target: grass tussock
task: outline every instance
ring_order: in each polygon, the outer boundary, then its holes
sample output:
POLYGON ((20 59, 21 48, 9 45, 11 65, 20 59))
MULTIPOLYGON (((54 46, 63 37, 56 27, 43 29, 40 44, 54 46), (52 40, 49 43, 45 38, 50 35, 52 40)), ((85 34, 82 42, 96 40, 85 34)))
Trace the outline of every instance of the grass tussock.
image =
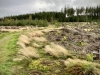
POLYGON ((39 37, 43 35, 44 33, 41 31, 35 31, 27 34, 34 37, 39 37))
POLYGON ((25 44, 23 42, 19 41, 17 43, 21 48, 25 48, 25 44))
POLYGON ((54 51, 54 49, 49 46, 51 45, 47 45, 46 47, 45 45, 45 52, 50 54, 51 55, 58 57, 59 57, 59 55, 56 51, 55 49, 54 51))
POLYGON ((34 40, 34 37, 40 37, 44 34, 40 31, 33 31, 35 32, 31 32, 26 34, 29 39, 30 37, 30 40, 34 40))
POLYGON ((33 43, 32 46, 37 48, 41 47, 39 44, 35 43, 33 43))
POLYGON ((70 75, 100 75, 100 69, 95 66, 100 66, 99 64, 91 62, 85 61, 87 60, 73 59, 67 59, 64 63, 66 67, 67 65, 67 70, 70 75))
POLYGON ((53 43, 52 43, 49 45, 45 46, 45 52, 50 54, 51 55, 55 56, 56 57, 64 56, 68 55, 68 51, 63 47, 59 45, 57 45, 53 43))
POLYGON ((39 34, 37 35, 42 35, 44 34, 40 31, 36 31, 35 34, 35 35, 39 34))
POLYGON ((27 57, 38 58, 39 58, 39 55, 37 51, 32 47, 25 47, 27 48, 20 49, 19 53, 20 51, 20 55, 21 54, 27 57))
POLYGON ((59 45, 52 43, 51 42, 51 46, 57 50, 58 52, 63 54, 66 55, 68 54, 68 51, 63 47, 59 45))
POLYGON ((34 40, 38 42, 43 42, 48 41, 43 37, 33 37, 33 41, 34 40))
POLYGON ((30 42, 30 37, 29 39, 26 35, 22 35, 19 37, 19 41, 25 43, 25 44, 29 44, 30 42))

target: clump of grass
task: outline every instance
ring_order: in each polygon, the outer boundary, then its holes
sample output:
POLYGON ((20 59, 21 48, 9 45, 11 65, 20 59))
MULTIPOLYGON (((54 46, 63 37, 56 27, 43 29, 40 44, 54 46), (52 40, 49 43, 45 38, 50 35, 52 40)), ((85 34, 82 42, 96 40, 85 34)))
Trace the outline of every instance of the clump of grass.
POLYGON ((29 37, 41 37, 43 35, 42 31, 35 31, 33 32, 32 32, 25 34, 29 37))
MULTIPOLYGON (((73 59, 68 59, 64 62, 65 64, 66 67, 67 65, 67 72, 71 75, 98 75, 100 74, 96 71, 99 70, 100 72, 100 69, 96 68, 96 64, 97 66, 98 64, 90 62, 83 60, 76 59, 72 60, 73 59)), ((99 66, 100 66, 100 65, 99 64, 99 66)))
POLYGON ((57 45, 53 43, 52 43, 49 45, 45 46, 45 52, 50 54, 51 55, 56 57, 59 58, 59 57, 68 55, 68 51, 63 47, 59 45, 57 45))
POLYGON ((24 43, 20 41, 17 42, 17 43, 21 48, 25 48, 25 43, 24 43))
POLYGON ((68 51, 63 47, 59 45, 52 43, 51 42, 51 46, 56 49, 56 52, 57 50, 59 54, 60 53, 64 55, 67 55, 68 53, 68 51))
POLYGON ((92 54, 87 54, 86 56, 86 60, 89 61, 93 61, 93 59, 94 55, 92 54))
POLYGON ((51 45, 47 45, 46 47, 45 45, 45 52, 50 54, 51 55, 56 56, 54 57, 59 57, 59 55, 54 49, 49 46, 51 45))
POLYGON ((32 43, 32 46, 36 48, 40 48, 41 46, 40 45, 36 43, 32 43))
POLYGON ((32 47, 26 47, 22 49, 20 49, 19 53, 29 58, 31 57, 34 58, 39 58, 39 55, 36 50, 32 47))
POLYGON ((38 42, 43 42, 48 41, 43 37, 33 37, 33 41, 34 40, 38 42))
POLYGON ((19 41, 23 43, 28 44, 30 43, 30 37, 29 39, 26 35, 22 35, 19 37, 19 41))

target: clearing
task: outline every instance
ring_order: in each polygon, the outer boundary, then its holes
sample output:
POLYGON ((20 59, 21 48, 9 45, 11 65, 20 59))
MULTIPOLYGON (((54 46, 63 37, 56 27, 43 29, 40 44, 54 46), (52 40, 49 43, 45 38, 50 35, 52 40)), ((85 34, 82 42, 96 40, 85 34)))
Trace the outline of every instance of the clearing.
POLYGON ((79 75, 100 75, 100 63, 99 65, 100 61, 99 56, 100 56, 99 52, 100 48, 100 29, 98 25, 98 24, 79 23, 63 23, 67 26, 62 26, 56 27, 52 25, 53 26, 45 27, 29 27, 20 31, 21 30, 17 31, 9 32, 5 31, 0 33, 0 75, 74 75, 72 74, 79 75), (94 52, 96 53, 95 56, 95 58, 93 54, 94 52), (98 59, 96 60, 93 59, 98 59))

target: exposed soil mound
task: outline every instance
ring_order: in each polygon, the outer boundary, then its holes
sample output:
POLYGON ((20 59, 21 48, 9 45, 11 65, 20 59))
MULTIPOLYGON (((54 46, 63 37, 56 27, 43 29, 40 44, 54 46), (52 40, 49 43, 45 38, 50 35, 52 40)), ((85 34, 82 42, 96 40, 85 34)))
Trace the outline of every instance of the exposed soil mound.
POLYGON ((91 53, 96 52, 98 53, 100 49, 100 37, 98 36, 94 33, 90 32, 86 32, 86 31, 75 28, 73 29, 65 28, 61 28, 63 29, 54 30, 56 31, 51 31, 47 33, 46 34, 47 39, 51 42, 54 42, 63 46, 69 50, 77 52, 91 53))

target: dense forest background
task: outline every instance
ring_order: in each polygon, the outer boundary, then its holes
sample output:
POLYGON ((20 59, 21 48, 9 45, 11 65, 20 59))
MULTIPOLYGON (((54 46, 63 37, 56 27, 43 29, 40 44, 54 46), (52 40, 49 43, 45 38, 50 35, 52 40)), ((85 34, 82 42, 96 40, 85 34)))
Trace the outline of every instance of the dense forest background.
POLYGON ((62 8, 60 12, 53 11, 51 12, 44 12, 46 11, 36 13, 26 14, 14 16, 9 16, 2 18, 0 18, 0 25, 37 25, 42 26, 40 25, 46 26, 48 21, 49 23, 62 22, 84 22, 99 21, 100 19, 100 6, 90 7, 82 7, 78 8, 68 7, 64 6, 66 7, 62 8))

